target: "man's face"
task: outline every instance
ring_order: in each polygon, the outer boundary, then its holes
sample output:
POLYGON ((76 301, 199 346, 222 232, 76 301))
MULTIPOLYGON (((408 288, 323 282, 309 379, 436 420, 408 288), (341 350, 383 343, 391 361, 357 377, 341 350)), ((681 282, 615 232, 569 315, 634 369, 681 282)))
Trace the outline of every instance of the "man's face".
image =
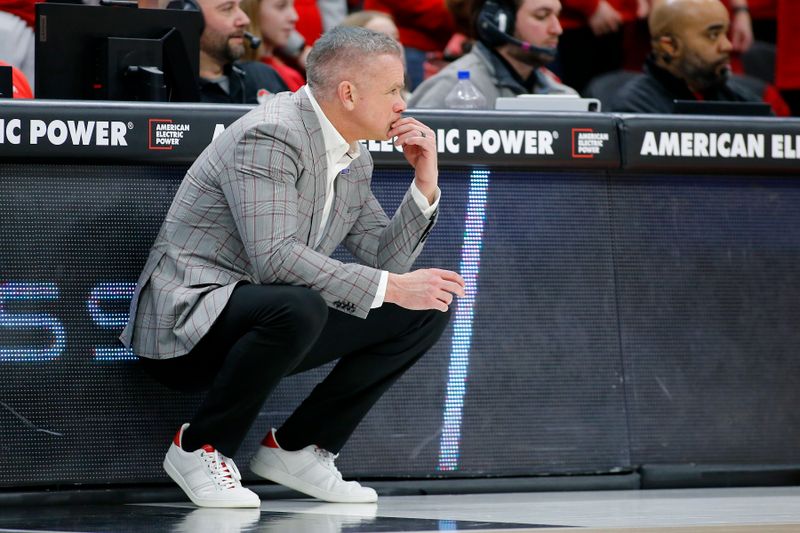
POLYGON ((243 33, 249 23, 249 17, 240 9, 239 0, 198 0, 204 14, 205 27, 200 40, 200 47, 202 51, 223 64, 232 62, 242 57, 245 51, 243 37, 243 33))
POLYGON ((725 82, 730 72, 730 63, 729 58, 732 46, 727 34, 729 23, 728 12, 722 4, 717 2, 707 2, 695 6, 692 18, 687 17, 684 23, 674 36, 679 43, 674 61, 675 71, 695 89, 700 90, 716 86, 725 82))
POLYGON ((353 83, 356 89, 355 106, 353 114, 353 121, 358 131, 358 138, 370 140, 387 140, 391 125, 401 117, 401 113, 407 108, 402 95, 404 84, 404 67, 402 59, 398 56, 386 54, 378 56, 366 63, 366 67, 362 66, 353 83))
MULTIPOLYGON (((561 5, 559 0, 524 0, 516 12, 514 36, 518 39, 530 43, 535 46, 556 49, 559 37, 563 31, 558 18, 561 11, 561 5)), ((533 51, 526 51, 513 45, 508 51, 511 55, 524 63, 536 65, 544 64, 552 61, 553 56, 533 51)))

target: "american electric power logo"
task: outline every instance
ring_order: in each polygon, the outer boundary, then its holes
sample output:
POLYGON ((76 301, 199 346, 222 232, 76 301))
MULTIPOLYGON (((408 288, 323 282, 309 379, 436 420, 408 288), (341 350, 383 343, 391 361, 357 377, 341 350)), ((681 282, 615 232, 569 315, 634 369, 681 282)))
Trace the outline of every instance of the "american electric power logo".
MULTIPOLYGON (((457 129, 436 129, 437 153, 460 154, 472 154, 481 152, 491 155, 497 154, 512 155, 534 155, 551 156, 555 155, 553 142, 559 138, 559 131, 549 130, 466 129, 463 133, 457 129)), ((363 141, 370 152, 402 152, 402 146, 395 145, 393 140, 382 141, 370 140, 363 141)))
POLYGON ((172 119, 152 118, 148 120, 149 144, 148 146, 149 150, 171 150, 175 147, 179 147, 184 138, 184 135, 190 131, 191 125, 187 123, 175 123, 172 119))
POLYGON ((93 120, 64 120, 56 119, 47 121, 38 119, 0 119, 0 144, 17 145, 81 146, 101 147, 112 146, 127 146, 126 134, 134 127, 133 122, 93 120))
POLYGON ((800 159, 800 135, 729 132, 645 131, 639 151, 640 156, 691 158, 730 158, 753 159, 793 160, 800 159))
POLYGON ((572 128, 572 158, 581 159, 591 159, 600 154, 610 137, 609 133, 596 132, 590 128, 572 128))

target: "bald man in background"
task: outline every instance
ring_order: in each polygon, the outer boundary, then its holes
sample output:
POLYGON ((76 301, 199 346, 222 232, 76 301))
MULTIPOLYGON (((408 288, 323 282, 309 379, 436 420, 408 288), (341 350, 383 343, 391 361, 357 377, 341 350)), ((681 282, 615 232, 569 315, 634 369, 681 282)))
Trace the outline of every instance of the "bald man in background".
POLYGON ((740 83, 730 78, 730 54, 733 46, 727 36, 730 23, 728 11, 719 0, 662 0, 655 3, 648 20, 651 35, 652 51, 645 64, 644 75, 635 78, 621 88, 611 103, 610 110, 624 112, 672 114, 674 100, 696 100, 738 102, 757 102, 762 100, 740 83))

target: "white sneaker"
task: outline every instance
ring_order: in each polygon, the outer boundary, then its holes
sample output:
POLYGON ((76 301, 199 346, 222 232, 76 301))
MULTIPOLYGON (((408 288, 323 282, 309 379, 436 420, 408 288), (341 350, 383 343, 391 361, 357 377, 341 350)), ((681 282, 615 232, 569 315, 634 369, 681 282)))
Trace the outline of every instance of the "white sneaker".
POLYGON ((183 432, 190 424, 183 424, 177 433, 163 463, 165 471, 181 488, 194 503, 201 507, 260 507, 260 500, 255 493, 241 485, 241 476, 233 461, 220 453, 207 443, 199 449, 191 452, 184 451, 181 446, 183 432))
POLYGON ((377 501, 377 494, 374 489, 362 486, 354 481, 344 481, 334 462, 337 456, 319 447, 311 445, 297 451, 287 451, 280 448, 275 437, 275 430, 271 429, 250 463, 250 469, 259 476, 321 500, 338 503, 368 503, 377 501))

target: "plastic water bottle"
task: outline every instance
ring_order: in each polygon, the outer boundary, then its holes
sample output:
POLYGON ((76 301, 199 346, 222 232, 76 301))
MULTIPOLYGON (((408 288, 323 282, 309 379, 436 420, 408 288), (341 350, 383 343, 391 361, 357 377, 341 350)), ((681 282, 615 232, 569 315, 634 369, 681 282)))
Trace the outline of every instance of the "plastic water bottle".
POLYGON ((445 107, 452 109, 486 109, 486 98, 474 84, 470 81, 470 71, 462 70, 458 72, 458 80, 445 98, 445 107))

